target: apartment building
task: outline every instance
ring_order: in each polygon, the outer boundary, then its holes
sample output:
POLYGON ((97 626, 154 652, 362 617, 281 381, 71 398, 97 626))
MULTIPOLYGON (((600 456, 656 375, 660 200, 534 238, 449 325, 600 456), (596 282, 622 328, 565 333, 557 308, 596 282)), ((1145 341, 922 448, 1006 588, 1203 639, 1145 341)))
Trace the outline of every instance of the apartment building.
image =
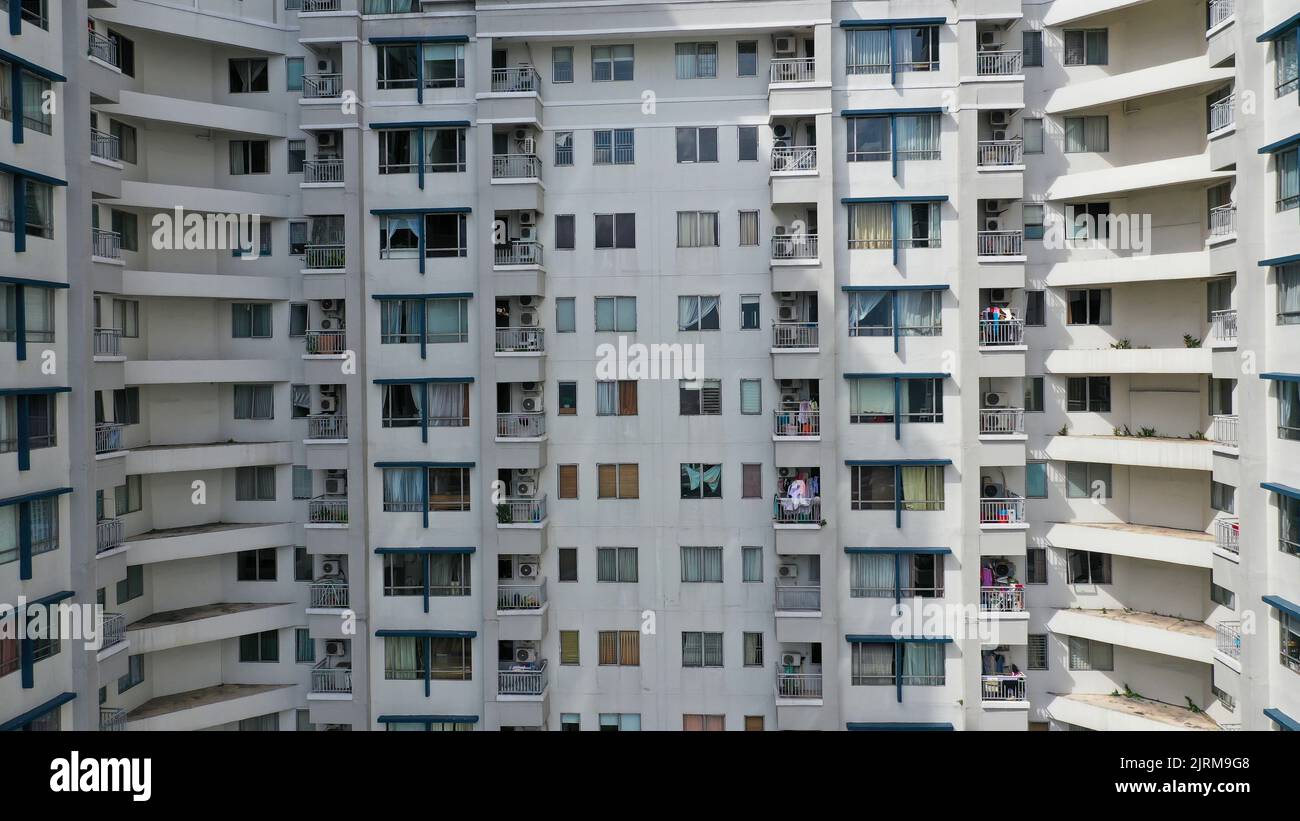
POLYGON ((453 730, 1296 729, 1300 714, 1300 480, 1288 450, 1298 438, 1300 260, 1296 1, 710 0, 560 4, 390 0, 99 0, 15 4, 0 55, 12 139, 0 142, 2 200, 0 355, 0 517, 0 603, 103 605, 102 643, 0 638, 0 726, 9 729, 453 730))

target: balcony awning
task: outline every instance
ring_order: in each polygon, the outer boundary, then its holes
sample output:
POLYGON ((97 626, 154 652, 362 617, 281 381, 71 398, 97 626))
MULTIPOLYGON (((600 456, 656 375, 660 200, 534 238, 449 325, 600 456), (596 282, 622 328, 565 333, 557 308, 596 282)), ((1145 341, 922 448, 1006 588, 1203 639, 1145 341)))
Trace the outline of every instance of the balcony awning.
POLYGON ((1165 92, 1194 89, 1200 86, 1216 86, 1233 79, 1235 70, 1231 68, 1212 68, 1204 55, 1114 75, 1086 82, 1063 85, 1051 94, 1045 107, 1047 114, 1057 114, 1118 103, 1165 92))
POLYGON ((1274 142, 1258 149, 1258 154, 1272 154, 1300 145, 1300 132, 1289 137, 1274 142))
POLYGON ((407 637, 430 638, 474 638, 478 635, 476 630, 441 630, 419 629, 379 629, 375 631, 375 637, 407 637))
POLYGON ((371 209, 370 213, 377 216, 388 215, 428 214, 442 214, 471 213, 472 209, 466 205, 459 207, 417 207, 395 208, 383 208, 371 209))
POLYGON ((858 732, 871 731, 895 732, 906 731, 954 731, 954 727, 951 723, 935 722, 846 722, 846 731, 858 732))
POLYGON ((59 695, 28 711, 8 721, 0 723, 0 732, 18 730, 76 698, 76 692, 64 692, 59 695))
POLYGON ((923 18, 863 19, 843 20, 839 23, 839 27, 849 29, 860 28, 903 27, 925 25, 947 25, 947 17, 929 17, 923 18))
POLYGON ((401 554, 428 554, 432 555, 455 554, 472 554, 476 552, 476 547, 378 547, 373 550, 378 555, 401 554))
MULTIPOLYGON (((44 596, 40 598, 28 601, 23 605, 24 609, 29 609, 35 607, 47 607, 76 596, 73 590, 64 590, 44 596)), ((13 616, 18 612, 17 609, 9 609, 0 615, 0 619, 7 618, 13 616)))
POLYGON ((1116 11, 1150 2, 1150 0, 1056 0, 1044 17, 1044 26, 1058 26, 1074 22, 1105 13, 1116 11))
POLYGON ((885 373, 844 373, 842 378, 849 379, 885 379, 898 378, 903 379, 907 378, 920 379, 944 379, 948 378, 952 375, 948 373, 932 372, 913 372, 909 373, 901 372, 895 372, 885 373))
POLYGON ((1278 708, 1266 708, 1262 711, 1264 715, 1287 731, 1300 732, 1300 722, 1292 718, 1278 708))
POLYGON ((380 301, 391 300, 443 299, 473 298, 474 294, 471 292, 444 292, 440 293, 418 294, 373 294, 371 298, 380 301))
POLYGON ((1296 374, 1276 372, 1270 372, 1259 375, 1261 379, 1273 381, 1296 382, 1300 382, 1300 374, 1296 374))
POLYGON ((16 496, 0 499, 0 507, 13 505, 60 495, 69 494, 73 492, 73 487, 64 487, 46 490, 33 492, 16 496))
POLYGON ((1261 598, 1264 603, 1277 610, 1284 612, 1293 617, 1300 618, 1300 605, 1294 603, 1282 597, 1270 595, 1266 595, 1261 598))
POLYGON ((459 468, 472 468, 477 464, 473 462, 448 462, 426 461, 383 461, 374 463, 375 468, 428 467, 459 468))
POLYGON ((952 459, 887 459, 883 460, 845 460, 845 466, 947 466, 952 464, 952 459))
POLYGON ((850 547, 846 546, 844 550, 846 554, 914 554, 937 555, 951 555, 952 549, 944 547, 850 547))
POLYGON ((418 377, 388 378, 374 379, 373 383, 379 385, 406 384, 435 383, 461 383, 466 384, 475 382, 475 377, 471 376, 463 377, 418 377))
POLYGON ((847 118, 873 116, 923 114, 942 114, 947 111, 942 107, 904 107, 902 108, 860 109, 847 109, 841 111, 841 116, 847 118))
POLYGON ((949 199, 948 195, 927 195, 907 196, 900 195, 896 196, 876 197, 847 197, 841 198, 841 204, 867 204, 921 202, 947 202, 949 199))
POLYGON ((391 36, 369 37, 368 42, 372 44, 398 44, 417 43, 426 44, 449 43, 469 43, 469 35, 410 35, 400 36, 391 36))
POLYGON ((1300 262, 1300 254, 1286 256, 1273 258, 1258 261, 1258 267, 1275 267, 1300 262))
POLYGON ((946 636, 904 636, 900 637, 887 634, 848 634, 844 637, 850 643, 952 643, 954 638, 946 636))
POLYGON ((868 292, 891 291, 935 290, 946 291, 951 287, 947 284, 934 284, 932 285, 845 285, 840 287, 843 292, 868 292))
POLYGON ((1052 201, 1082 199, 1146 189, 1199 183, 1232 178, 1235 172, 1213 170, 1208 152, 1199 154, 1099 170, 1061 175, 1049 188, 1045 198, 1052 201))
POLYGON ((1300 500, 1300 490, 1280 483, 1268 482, 1261 482, 1260 487, 1269 492, 1288 497, 1293 499, 1300 500))
POLYGON ((377 721, 381 723, 471 723, 478 723, 481 718, 476 715, 444 715, 440 714, 424 715, 396 715, 386 714, 378 716, 377 721))
POLYGON ((0 171, 16 176, 22 177, 53 186, 66 186, 67 182, 65 180, 22 168, 6 163, 0 162, 0 171))
POLYGON ((472 123, 467 120, 453 120, 447 121, 427 120, 425 121, 405 121, 370 123, 368 127, 373 130, 400 129, 427 128, 464 128, 471 127, 472 123))
POLYGON ((1256 39, 1257 42, 1262 43, 1277 39, 1300 26, 1300 13, 1299 13, 1278 24, 1261 34, 1256 39))
POLYGON ((66 82, 66 76, 46 68, 5 50, 0 49, 0 60, 42 78, 55 82, 66 82))
POLYGON ((37 287, 52 288, 69 288, 71 284, 64 282, 8 276, 0 276, 0 283, 37 287))
POLYGON ((62 386, 64 387, 38 387, 16 388, 0 388, 0 396, 19 395, 44 395, 68 392, 72 391, 70 387, 62 386))

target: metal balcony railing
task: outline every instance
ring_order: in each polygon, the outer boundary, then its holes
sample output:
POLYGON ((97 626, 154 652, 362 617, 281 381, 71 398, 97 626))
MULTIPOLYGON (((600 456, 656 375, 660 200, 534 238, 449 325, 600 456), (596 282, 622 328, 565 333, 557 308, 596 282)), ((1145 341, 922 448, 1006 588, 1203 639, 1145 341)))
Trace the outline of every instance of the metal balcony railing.
POLYGON ((90 151, 91 156, 116 163, 120 158, 120 143, 119 138, 113 135, 96 129, 91 129, 90 151))
POLYGON ((310 606, 314 608, 345 608, 349 606, 349 589, 346 581, 338 579, 314 581, 310 586, 310 606))
POLYGON ((1225 205, 1212 208, 1209 215, 1209 229, 1211 237, 1224 237, 1236 234, 1236 205, 1225 205))
POLYGON ((326 666, 331 663, 328 659, 324 659, 311 670, 311 692, 319 694, 347 694, 352 692, 351 668, 339 666, 335 667, 326 666))
POLYGON ((301 10, 308 13, 315 12, 332 12, 341 10, 341 0, 301 0, 301 10))
POLYGON ((1233 16, 1235 12, 1235 0, 1210 0, 1209 5, 1209 13, 1208 24, 1211 29, 1227 20, 1233 16))
POLYGON ((777 697, 782 698, 804 698, 815 699, 822 698, 823 690, 822 684, 823 678, 822 673, 789 673, 777 671, 776 677, 777 697))
POLYGON ((1239 518, 1220 518, 1215 521, 1215 539, 1216 547, 1234 554, 1239 554, 1240 550, 1239 544, 1240 532, 1239 518))
POLYGON ((99 623, 100 650, 109 648, 125 640, 126 628, 126 618, 124 614, 118 613, 104 613, 99 623))
POLYGON ((777 146, 772 149, 771 160, 771 168, 772 172, 817 171, 817 146, 777 146))
MULTIPOLYGON (((342 85, 343 79, 341 73, 330 73, 326 74, 307 74, 303 76, 303 82, 302 97, 308 99, 328 99, 340 97, 342 93, 342 85)), ((315 2, 318 0, 305 0, 305 2, 315 2)))
POLYGON ((319 245, 306 245, 304 251, 304 267, 313 270, 341 270, 345 268, 345 246, 341 244, 321 244, 319 245))
POLYGON ((792 406, 788 405, 781 409, 774 410, 774 423, 773 434, 782 437, 807 437, 820 436, 820 410, 802 410, 796 405, 792 406))
POLYGON ((771 238, 771 251, 773 259, 784 260, 807 259, 813 260, 818 259, 818 238, 816 234, 777 234, 771 238))
POLYGON ((344 330, 326 330, 310 329, 304 332, 305 351, 306 355, 340 355, 346 352, 346 335, 344 330))
POLYGON ((1213 419, 1212 436, 1214 441, 1230 447, 1239 447, 1238 437, 1239 417, 1235 415, 1215 415, 1213 419))
POLYGON ((1235 93, 1213 103, 1210 108, 1210 123, 1209 128, 1210 134, 1219 131, 1235 124, 1235 93))
POLYGON ((1024 344, 1024 320, 1016 319, 981 319, 979 323, 979 343, 981 347, 1004 346, 1016 346, 1024 344))
POLYGON ((495 351, 499 353, 539 353, 544 351, 544 333, 543 329, 532 327, 507 327, 496 329, 495 351))
POLYGON ((980 503, 980 524, 1017 524, 1025 522, 1025 498, 1015 496, 992 498, 981 498, 980 503))
POLYGON ((821 511, 821 497, 813 497, 793 498, 779 495, 775 495, 772 515, 774 524, 821 524, 822 520, 821 511))
POLYGON ((92 256, 100 258, 117 260, 121 259, 120 233, 96 228, 92 228, 92 256))
POLYGON ((344 183, 344 161, 340 158, 319 158, 303 162, 303 182, 310 184, 327 184, 344 183))
POLYGON ((1008 676, 986 675, 981 677, 981 701, 1027 701, 1025 682, 1025 676, 1008 676))
POLYGON ((105 454, 122 450, 122 431, 124 426, 120 423, 106 422, 96 423, 95 430, 95 454, 105 454))
POLYGON ((539 91, 541 83, 539 73, 531 66, 527 65, 509 68, 495 68, 491 70, 491 91, 495 93, 523 93, 539 91))
POLYGON ((120 329, 114 328, 95 328, 93 332, 94 346, 94 355, 101 356, 120 356, 122 334, 120 329))
POLYGON ((498 672, 498 695, 518 695, 539 696, 543 694, 548 683, 547 659, 542 659, 534 664, 516 664, 512 662, 500 662, 498 672))
POLYGON ((308 522, 312 524, 348 524, 348 499, 344 497, 329 497, 321 496, 308 500, 308 522))
POLYGON ((980 587, 980 610, 987 612, 1023 612, 1025 609, 1024 590, 1023 586, 1017 585, 980 587))
POLYGON ((1216 340, 1227 341, 1235 340, 1238 334, 1237 323, 1237 312, 1235 308, 1226 310, 1214 311, 1211 315, 1211 334, 1216 340))
POLYGON ((513 265, 540 265, 542 261, 542 246, 536 242, 517 241, 494 247, 494 264, 498 266, 513 265))
POLYGON ((977 237, 977 255, 983 257, 995 257, 1018 256, 1023 255, 1023 242, 1024 232, 1020 230, 1002 230, 1000 231, 979 231, 977 237))
POLYGON ((770 83, 790 83, 811 82, 815 80, 815 58, 787 58, 773 59, 770 64, 770 83))
POLYGON ((500 438, 536 438, 546 434, 545 414, 541 412, 501 413, 497 414, 496 436, 500 438))
POLYGON ((541 178, 541 162, 538 156, 531 154, 493 154, 492 159, 492 179, 526 179, 541 178))
POLYGON ((523 584, 498 584, 497 610, 524 611, 530 611, 539 610, 547 601, 546 579, 542 579, 533 583, 523 584))
POLYGON ((102 553, 117 548, 123 543, 123 528, 121 520, 114 518, 99 520, 96 524, 96 553, 102 553))
POLYGON ((104 732, 115 731, 124 731, 127 718, 127 712, 124 708, 104 707, 99 707, 99 730, 104 732))
POLYGON ((120 68, 117 45, 114 40, 92 29, 88 29, 88 55, 109 65, 120 68))
POLYGON ((978 143, 978 167, 984 167, 1023 166, 1023 142, 1020 138, 1010 140, 982 141, 978 143))
POLYGON ((507 498, 497 505, 498 515, 498 524, 539 524, 547 518, 546 495, 536 498, 529 499, 513 498, 507 498))
POLYGON ((773 338, 772 347, 782 349, 809 349, 819 347, 819 330, 818 323, 812 322, 779 322, 773 324, 773 338))
POLYGON ((982 76, 1000 76, 1017 75, 1023 73, 1023 52, 1012 50, 978 52, 977 57, 977 75, 982 76))
POLYGON ((1016 408, 981 408, 979 412, 980 416, 980 433, 990 435, 1016 435, 1025 433, 1024 418, 1024 410, 1016 408))
POLYGON ((342 414, 321 414, 307 417, 308 427, 307 439, 312 440, 339 440, 348 438, 347 416, 342 414))
POLYGON ((820 586, 788 585, 778 583, 775 588, 775 609, 781 611, 819 611, 821 607, 820 586))
POLYGON ((1234 659, 1239 659, 1241 648, 1241 633, 1239 621, 1233 620, 1231 621, 1222 621, 1216 624, 1216 650, 1234 659))

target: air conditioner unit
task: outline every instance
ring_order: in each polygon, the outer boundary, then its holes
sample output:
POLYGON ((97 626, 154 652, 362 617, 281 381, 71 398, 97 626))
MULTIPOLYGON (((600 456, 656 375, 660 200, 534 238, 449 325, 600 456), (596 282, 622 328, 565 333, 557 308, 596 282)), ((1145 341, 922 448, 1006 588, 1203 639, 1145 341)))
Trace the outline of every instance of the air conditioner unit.
POLYGON ((528 381, 520 383, 521 390, 526 394, 539 394, 542 390, 542 383, 528 381))
POLYGON ((538 472, 536 469, 528 468, 518 468, 513 471, 514 478, 518 481, 536 481, 538 472))
POLYGON ((538 297, 531 295, 526 295, 524 296, 518 296, 517 301, 519 306, 525 308, 532 307, 538 302, 538 297))
POLYGON ((518 218, 519 224, 522 226, 531 226, 536 224, 536 216, 534 211, 530 210, 519 211, 518 218))
POLYGON ((340 496, 346 495, 347 489, 347 480, 344 478, 327 478, 325 481, 325 495, 340 496))
POLYGON ((781 292, 776 292, 775 297, 782 302, 794 302, 797 298, 797 292, 783 291, 781 292))
POLYGON ((333 396, 320 396, 320 409, 322 413, 329 414, 336 412, 338 404, 337 398, 333 396))
POLYGON ((519 498, 532 498, 536 491, 536 483, 529 481, 517 481, 514 486, 514 495, 519 498))
POLYGON ((535 242, 537 238, 537 229, 533 226, 521 226, 519 233, 519 240, 528 243, 535 242))
POLYGON ((796 42, 794 37, 790 36, 778 36, 773 38, 774 49, 774 53, 778 58, 783 57, 790 57, 796 55, 796 42))
POLYGON ((337 141, 337 136, 336 132, 330 131, 323 131, 318 133, 316 137, 318 150, 332 149, 336 147, 337 141))
POLYGON ((778 311, 778 316, 780 321, 787 322, 794 322, 797 318, 797 308, 793 305, 780 305, 778 311))
POLYGON ((798 566, 794 564, 781 564, 778 568, 778 578, 787 579, 796 579, 798 576, 798 566))
POLYGON ((1003 45, 1000 41, 1001 32, 991 31, 982 31, 979 36, 979 43, 982 48, 991 49, 999 48, 1003 45))
POLYGON ((522 399, 521 406, 523 412, 531 413, 541 411, 542 407, 542 401, 540 397, 529 396, 522 399))
POLYGON ((994 110, 989 113, 989 121, 991 126, 995 128, 1000 128, 1009 125, 1010 121, 1010 113, 1004 110, 994 110))
POLYGON ((997 304, 1007 304, 1010 300, 1006 289, 1002 288, 989 289, 989 302, 997 304))
POLYGON ((517 142, 519 142, 530 138, 530 133, 528 129, 522 128, 517 128, 513 134, 513 139, 517 142))
POLYGON ((989 218, 985 220, 985 225, 984 230, 991 232, 998 232, 1002 230, 1002 221, 998 218, 989 218))
POLYGON ((322 318, 320 322, 320 330, 334 330, 335 326, 336 320, 329 318, 322 318))
POLYGON ((1002 211, 1002 204, 1001 200, 993 199, 984 200, 984 210, 986 215, 991 216, 999 215, 1002 211))
POLYGON ((330 299, 325 299, 320 301, 320 307, 323 312, 330 313, 340 310, 342 306, 342 300, 330 299))
POLYGON ((801 665, 803 661, 802 655, 798 653, 783 653, 781 656, 781 665, 784 667, 797 667, 801 665))
POLYGON ((991 482, 985 482, 982 488, 982 497, 988 499, 1004 498, 1005 494, 1003 485, 991 482))
POLYGON ((536 149, 535 140, 531 137, 527 137, 516 141, 516 146, 520 154, 529 155, 536 155, 536 149))
POLYGON ((344 641, 338 640, 326 641, 325 648, 326 655, 331 656, 342 656, 346 655, 346 645, 344 641))
POLYGON ((1008 139, 1008 131, 1005 129, 996 129, 992 131, 992 140, 996 142, 1006 142, 1008 139))
POLYGON ((1010 406, 1010 395, 1002 392, 988 392, 983 396, 985 408, 1003 408, 1010 406))
POLYGON ((793 469, 788 467, 782 467, 778 469, 778 476, 783 478, 787 478, 793 475, 793 469))
POLYGON ((798 404, 800 400, 796 394, 782 394, 782 406, 785 407, 798 404))
POLYGON ((789 138, 789 130, 787 126, 783 124, 779 124, 772 126, 773 139, 780 140, 785 140, 789 138))
POLYGON ((529 311, 520 312, 519 321, 521 327, 536 327, 538 323, 538 316, 535 312, 529 311))
POLYGON ((533 663, 537 661, 538 655, 536 649, 526 648, 516 649, 514 658, 517 663, 533 663))
POLYGON ((516 565, 516 576, 523 578, 537 578, 540 574, 540 567, 537 563, 531 562, 521 562, 516 565))
POLYGON ((316 69, 317 73, 322 74, 330 74, 335 73, 335 65, 332 58, 320 58, 317 60, 316 69))
POLYGON ((326 560, 322 562, 322 575, 326 577, 341 576, 341 563, 336 560, 326 560))
POLYGON ((782 390, 791 390, 797 388, 797 380, 791 379, 781 379, 778 384, 782 390))

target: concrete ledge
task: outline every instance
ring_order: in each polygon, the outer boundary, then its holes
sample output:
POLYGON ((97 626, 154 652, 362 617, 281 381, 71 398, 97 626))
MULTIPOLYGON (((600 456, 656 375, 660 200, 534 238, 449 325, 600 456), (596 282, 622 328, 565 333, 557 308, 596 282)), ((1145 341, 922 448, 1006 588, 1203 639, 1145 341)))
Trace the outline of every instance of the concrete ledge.
POLYGON ((241 551, 294 544, 297 525, 285 523, 251 524, 218 523, 189 527, 182 527, 151 531, 125 540, 123 548, 129 548, 136 563, 145 564, 206 556, 219 555, 241 551))
POLYGON ((1046 622, 1047 629, 1056 634, 1090 639, 1140 650, 1210 664, 1214 659, 1215 630, 1202 622, 1134 611, 1104 610, 1061 609, 1055 611, 1046 622))
POLYGON ((172 731, 199 730, 231 723, 244 719, 281 712, 301 706, 304 701, 300 686, 289 684, 219 684, 208 687, 153 698, 127 714, 127 728, 132 731, 168 730, 172 731))
POLYGON ((133 270, 123 270, 122 294, 129 295, 168 297, 228 299, 238 298, 260 300, 281 301, 290 299, 290 278, 284 277, 173 273, 133 270))
POLYGON ((288 359, 270 360, 255 359, 251 360, 226 359, 222 360, 131 360, 124 364, 124 380, 127 385, 228 383, 275 382, 287 382, 290 378, 291 365, 288 359))
POLYGON ((1203 713, 1193 713, 1183 708, 1147 699, 1097 694, 1064 694, 1055 696, 1046 707, 1051 719, 1099 731, 1210 731, 1221 729, 1215 722, 1203 713))
POLYGON ((128 475, 214 470, 263 465, 292 464, 292 442, 268 442, 263 443, 226 443, 144 447, 131 450, 127 453, 126 471, 128 475))
POLYGON ((1068 435, 1050 437, 1045 452, 1049 459, 1066 461, 1153 467, 1184 470, 1212 471, 1213 465, 1214 444, 1207 440, 1128 436, 1068 435))
POLYGON ((1212 349, 1203 348, 1122 349, 1090 349, 1078 350, 1060 349, 1049 352, 1044 362, 1044 372, 1050 374, 1126 374, 1139 373, 1162 374, 1212 374, 1212 349))
POLYGON ((156 613, 127 626, 127 639, 136 653, 148 653, 180 647, 233 638, 244 635, 289 627, 301 623, 301 607, 292 603, 236 603, 218 603, 156 613))
POLYGON ((1208 568, 1213 566, 1212 554, 1214 539, 1210 534, 1199 532, 1121 523, 1053 523, 1048 526, 1046 537, 1049 543, 1058 548, 1090 551, 1190 566, 1208 568))

